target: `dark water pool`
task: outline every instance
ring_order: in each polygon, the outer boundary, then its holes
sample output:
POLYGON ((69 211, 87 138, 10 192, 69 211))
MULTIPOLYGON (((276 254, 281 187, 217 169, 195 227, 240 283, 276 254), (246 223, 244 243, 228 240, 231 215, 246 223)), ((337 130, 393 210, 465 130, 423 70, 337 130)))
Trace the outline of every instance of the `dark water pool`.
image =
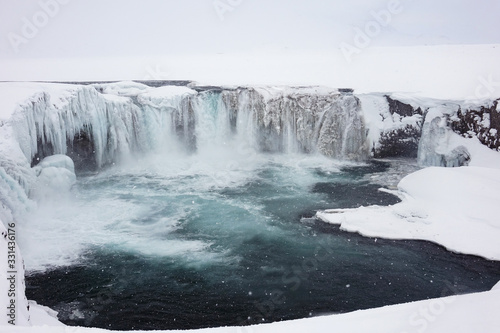
POLYGON ((235 173, 214 182, 214 175, 201 172, 171 173, 117 170, 105 174, 82 177, 75 191, 78 211, 73 214, 78 221, 87 221, 86 232, 60 235, 65 251, 80 251, 64 265, 51 266, 49 261, 42 270, 33 269, 27 279, 27 297, 58 311, 60 320, 67 324, 125 330, 140 329, 180 329, 261 323, 343 312, 448 295, 489 290, 500 278, 500 263, 448 252, 444 248, 427 242, 374 239, 339 231, 338 227, 325 224, 311 218, 318 209, 346 207, 374 204, 395 204, 399 199, 378 190, 380 186, 366 181, 366 176, 387 169, 388 163, 375 162, 364 166, 331 166, 286 162, 272 159, 247 169, 231 168, 235 173))

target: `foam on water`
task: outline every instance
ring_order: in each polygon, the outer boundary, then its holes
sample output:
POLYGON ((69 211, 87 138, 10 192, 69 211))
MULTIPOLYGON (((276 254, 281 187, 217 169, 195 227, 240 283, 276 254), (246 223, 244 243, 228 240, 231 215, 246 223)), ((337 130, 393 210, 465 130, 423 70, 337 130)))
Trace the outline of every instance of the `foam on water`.
POLYGON ((263 172, 274 172, 273 179, 277 193, 267 193, 268 198, 290 196, 296 196, 303 201, 309 187, 318 180, 315 169, 321 169, 329 173, 338 173, 340 164, 321 156, 256 154, 247 156, 234 154, 234 150, 219 149, 218 153, 208 156, 204 154, 167 156, 158 154, 143 157, 140 161, 113 167, 98 174, 80 177, 67 200, 39 202, 39 209, 20 225, 22 236, 19 241, 23 249, 28 270, 37 271, 53 267, 77 264, 86 257, 87 252, 102 248, 108 248, 151 256, 182 257, 188 262, 202 262, 206 264, 214 260, 234 260, 227 245, 211 235, 204 237, 199 234, 216 232, 241 242, 262 230, 274 231, 269 222, 272 218, 263 210, 265 203, 244 196, 238 197, 227 193, 231 190, 244 191, 245 186, 262 178, 259 174, 263 172), (281 189, 291 192, 285 195, 281 189))
POLYGON ((61 319, 67 324, 119 329, 175 329, 246 324, 306 317, 327 312, 341 312, 446 295, 458 291, 445 289, 450 280, 461 291, 487 290, 500 274, 498 265, 451 254, 434 245, 418 243, 375 240, 341 232, 334 227, 312 221, 316 209, 373 204, 394 204, 398 198, 379 191, 377 185, 368 183, 367 176, 388 169, 387 162, 357 165, 335 162, 324 157, 287 154, 259 154, 249 157, 225 154, 222 148, 216 158, 209 158, 200 154, 179 155, 173 160, 154 154, 134 163, 112 167, 100 173, 80 177, 68 201, 50 205, 46 201, 19 232, 28 270, 27 291, 29 297, 58 311, 61 319), (272 304, 274 293, 283 295, 287 302, 272 304), (48 291, 57 288, 57 295, 48 291))

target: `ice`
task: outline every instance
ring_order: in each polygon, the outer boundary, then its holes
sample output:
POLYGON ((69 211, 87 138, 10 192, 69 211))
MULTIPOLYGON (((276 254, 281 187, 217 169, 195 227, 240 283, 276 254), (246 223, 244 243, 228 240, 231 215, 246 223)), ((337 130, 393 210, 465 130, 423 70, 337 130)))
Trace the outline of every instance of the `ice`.
POLYGON ((150 89, 150 87, 146 85, 137 82, 129 81, 121 81, 121 82, 101 84, 92 84, 96 89, 102 93, 111 95, 122 96, 136 96, 150 89))
POLYGON ((43 159, 35 168, 37 179, 31 193, 32 197, 38 201, 43 201, 47 200, 54 201, 62 200, 68 197, 71 188, 76 181, 76 178, 73 161, 67 155, 53 155, 43 159))
POLYGON ((453 159, 455 156, 449 146, 450 137, 454 134, 450 128, 447 125, 446 117, 438 110, 429 110, 424 123, 422 131, 422 135, 419 146, 418 153, 418 160, 420 165, 427 166, 455 166, 453 159))
POLYGON ((357 98, 350 94, 340 93, 334 89, 320 88, 241 88, 234 90, 197 92, 187 87, 170 86, 151 88, 138 84, 125 82, 121 84, 100 84, 95 86, 57 86, 63 92, 53 93, 56 88, 49 84, 41 85, 43 90, 31 96, 27 102, 19 104, 11 120, 18 143, 28 162, 36 156, 42 157, 55 154, 66 154, 79 159, 91 159, 97 168, 119 161, 137 152, 158 151, 167 147, 171 150, 196 150, 200 152, 212 145, 223 145, 236 139, 238 146, 261 151, 284 152, 319 152, 327 156, 342 159, 365 160, 368 156, 363 120, 357 98), (89 149, 93 149, 93 154, 89 154, 89 149))
MULTIPOLYGON (((132 82, 100 85, 0 84, 0 91, 9 109, 3 108, 0 117, 0 217, 4 225, 29 211, 34 204, 30 198, 56 197, 69 189, 75 180, 70 159, 60 156, 48 156, 32 169, 30 164, 38 162, 37 157, 75 153, 75 140, 84 136, 93 144, 92 155, 98 167, 111 164, 145 151, 192 148, 201 156, 212 156, 214 161, 187 159, 188 172, 195 170, 204 175, 218 166, 223 172, 215 174, 215 179, 228 169, 231 177, 221 178, 219 186, 225 186, 233 175, 243 183, 245 178, 226 162, 234 159, 234 151, 240 156, 251 156, 257 151, 288 152, 320 152, 324 155, 341 159, 361 160, 367 158, 370 147, 375 145, 382 130, 417 122, 418 118, 403 118, 398 115, 387 116, 387 105, 380 93, 360 96, 323 87, 245 87, 199 92, 186 87, 170 87, 154 88, 132 82)), ((445 120, 457 110, 459 103, 443 103, 409 95, 401 96, 411 105, 428 107, 419 160, 425 165, 441 165, 456 166, 467 162, 471 166, 452 169, 428 168, 408 176, 400 182, 398 193, 404 201, 391 207, 364 207, 354 210, 334 210, 317 213, 319 218, 343 225, 342 229, 376 237, 422 239, 439 243, 456 252, 468 253, 499 260, 497 241, 500 235, 494 199, 500 196, 499 154, 481 145, 476 138, 466 139, 450 131, 445 120)), ((355 331, 351 325, 360 325, 359 331, 366 331, 364 324, 351 318, 363 317, 371 331, 390 331, 389 321, 396 331, 415 329, 407 326, 409 318, 422 307, 434 306, 431 300, 413 304, 357 312, 350 314, 251 328, 256 331, 302 330, 302 325, 324 332, 324 326, 337 324, 349 331, 355 331)), ((486 314, 487 307, 498 308, 498 292, 493 292, 459 297, 456 310, 447 311, 445 324, 452 325, 463 319, 459 328, 467 331, 478 317, 489 325, 499 325, 497 316, 486 314), (462 315, 472 311, 482 311, 478 316, 462 315)), ((183 255, 191 251, 200 252, 209 244, 193 242, 175 244, 175 248, 165 248, 156 243, 154 249, 143 247, 140 236, 135 243, 124 244, 148 254, 183 255)), ((89 225, 83 221, 67 224, 75 215, 69 213, 54 226, 73 233, 87 232, 89 225)), ((50 241, 46 244, 24 244, 27 250, 45 255, 41 248, 50 250, 50 241)), ((59 263, 77 260, 70 251, 59 263)), ((120 231, 112 235, 117 245, 121 244, 120 231)), ((39 324, 56 324, 46 318, 37 319, 39 324)), ((429 332, 439 331, 443 327, 429 325, 429 332)), ((45 233, 45 225, 41 224, 34 229, 45 233)), ((246 164, 245 158, 236 158, 236 163, 246 164)), ((31 331, 27 328, 12 328, 21 332, 31 331)), ((20 324, 28 316, 25 312, 20 317, 20 324)), ((21 299, 18 304, 24 306, 26 302, 21 299)), ((214 329, 231 331, 235 328, 214 329)))
POLYGON ((29 174, 27 170, 14 164, 8 165, 6 161, 0 161, 3 162, 0 166, 0 219, 10 222, 14 221, 19 218, 21 218, 29 211, 35 207, 34 203, 28 198, 27 189, 22 187, 19 181, 12 177, 10 174, 18 175, 21 180, 26 180, 28 177, 30 186, 35 180, 30 178, 34 175, 29 174), (11 167, 14 171, 9 171, 11 167))
POLYGON ((499 154, 493 150, 488 148, 480 143, 477 137, 465 138, 452 131, 448 124, 449 119, 458 111, 459 104, 450 103, 446 105, 437 107, 432 107, 428 110, 423 127, 418 152, 418 161, 421 166, 444 166, 453 167, 466 165, 477 166, 486 166, 494 168, 500 168, 499 154))
POLYGON ((38 165, 39 168, 43 169, 52 167, 57 168, 63 168, 67 170, 72 173, 76 172, 75 171, 74 164, 72 160, 68 156, 59 154, 55 155, 49 156, 43 159, 38 165))
MULTIPOLYGON (((366 160, 371 150, 380 147, 381 134, 408 127, 420 130, 422 115, 403 116, 390 113, 385 94, 365 94, 358 97, 351 93, 323 87, 242 87, 234 89, 222 88, 199 92, 184 86, 167 86, 155 88, 132 82, 92 85, 91 86, 41 85, 42 90, 29 98, 30 103, 21 103, 11 119, 19 145, 27 159, 55 154, 67 154, 74 158, 78 165, 90 159, 98 168, 129 158, 136 153, 152 151, 193 151, 210 153, 210 147, 223 146, 232 143, 235 150, 295 153, 299 152, 316 153, 343 160, 366 160), (58 99, 56 104, 51 93, 58 99), (62 92, 54 93, 59 88, 62 92)), ((456 136, 447 125, 447 121, 458 109, 461 104, 393 93, 392 98, 399 98, 414 107, 426 110, 419 150, 419 161, 421 165, 459 166, 468 164, 471 157, 469 144, 456 144, 456 136)))
POLYGON ((298 87, 258 87, 254 88, 239 89, 233 92, 225 92, 228 105, 237 110, 236 117, 238 129, 246 127, 247 136, 252 138, 251 142, 261 151, 294 153, 301 152, 313 153, 317 152, 330 157, 347 160, 365 160, 368 156, 364 126, 358 99, 351 94, 340 93, 338 90, 321 87, 302 88, 298 87), (244 119, 238 119, 242 115, 244 119))

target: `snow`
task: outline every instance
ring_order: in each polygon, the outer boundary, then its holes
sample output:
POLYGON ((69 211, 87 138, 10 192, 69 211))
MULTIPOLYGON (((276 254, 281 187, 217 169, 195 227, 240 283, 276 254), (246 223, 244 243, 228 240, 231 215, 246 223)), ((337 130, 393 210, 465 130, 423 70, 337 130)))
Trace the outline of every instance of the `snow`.
POLYGON ((141 93, 150 89, 150 87, 146 85, 137 82, 129 81, 123 81, 119 82, 110 83, 102 84, 97 84, 93 85, 98 89, 101 89, 104 94, 107 94, 121 96, 132 96, 137 95, 141 93))
MULTIPOLYGON (((360 97, 370 138, 374 142, 381 132, 403 123, 417 120, 387 115, 387 105, 381 92, 395 92, 390 95, 412 105, 432 107, 426 123, 439 118, 438 125, 460 102, 442 102, 447 99, 474 101, 480 99, 477 92, 490 92, 481 99, 500 98, 500 89, 486 89, 498 87, 500 49, 499 45, 448 45, 438 46, 390 48, 367 48, 350 63, 337 52, 316 53, 218 54, 188 56, 171 56, 159 58, 5 60, 0 70, 0 79, 16 81, 28 80, 93 81, 97 80, 144 79, 152 62, 156 70, 153 79, 192 80, 201 84, 240 86, 258 85, 268 99, 282 95, 279 87, 268 89, 262 86, 315 86, 305 89, 327 94, 334 90, 317 86, 354 88, 360 97), (496 83, 484 88, 485 77, 496 83)), ((375 206, 318 212, 317 216, 326 222, 340 224, 343 230, 360 233, 367 236, 403 239, 422 239, 441 244, 450 250, 500 260, 500 226, 495 199, 500 198, 500 154, 486 148, 475 138, 467 139, 446 130, 437 139, 436 151, 446 155, 462 145, 472 157, 468 167, 454 168, 426 168, 403 178, 395 193, 402 198, 402 202, 388 207, 375 206)), ((27 133, 33 130, 34 118, 25 124, 15 123, 32 101, 41 101, 53 124, 58 124, 56 119, 64 119, 53 132, 52 143, 61 145, 59 153, 64 153, 65 133, 73 133, 99 116, 95 108, 82 107, 78 116, 66 118, 62 116, 70 100, 78 100, 84 107, 97 100, 99 107, 106 110, 116 125, 115 150, 127 150, 118 143, 127 141, 130 115, 137 111, 127 97, 138 95, 143 103, 162 108, 178 105, 179 99, 171 105, 161 105, 163 98, 174 99, 196 93, 187 87, 150 88, 141 83, 129 82, 94 86, 103 89, 101 93, 93 88, 76 85, 14 82, 0 84, 0 151, 5 160, 0 160, 0 197, 9 199, 0 210, 0 231, 5 232, 5 222, 14 220, 17 214, 31 205, 26 193, 37 181, 36 170, 45 181, 60 180, 52 188, 58 189, 70 187, 74 175, 70 161, 60 157, 43 161, 37 170, 30 169, 29 161, 35 149, 30 137, 19 137, 13 126, 23 126, 27 133), (16 170, 7 174, 3 169, 16 170)), ((198 332, 323 332, 333 327, 337 332, 469 332, 473 331, 496 332, 500 326, 497 310, 500 306, 500 283, 492 291, 410 303, 335 315, 241 328, 228 327, 193 331, 198 332)), ((36 327, 0 326, 0 331, 17 332, 106 332, 98 329, 57 327, 53 311, 24 299, 24 279, 18 278, 17 283, 18 324, 36 327)), ((4 310, 7 306, 6 252, 2 251, 0 272, 0 303, 4 310)), ((94 134, 97 143, 106 137, 96 128, 94 134)), ((7 240, 1 237, 0 246, 6 248, 7 240)), ((23 274, 22 264, 17 266, 18 276, 23 274)), ((21 263, 21 254, 16 247, 16 256, 21 263)), ((104 151, 101 160, 106 161, 104 151)))
POLYGON ((17 236, 16 231, 16 222, 10 222, 6 226, 0 219, 0 246, 2 250, 0 254, 0 278, 2 282, 0 285, 0 303, 3 313, 0 325, 6 325, 10 319, 17 325, 24 326, 29 325, 29 320, 28 301, 25 295, 24 266, 19 249, 15 241, 17 236))
POLYGON ((443 105, 430 108, 426 116, 422 131, 422 136, 419 147, 418 156, 419 164, 423 166, 456 166, 458 155, 468 155, 471 159, 468 165, 473 166, 482 166, 494 168, 500 168, 500 154, 482 145, 477 137, 465 138, 452 131, 447 125, 447 121, 453 113, 457 111, 459 106, 451 104, 452 105, 443 105))
POLYGON ((190 80, 209 85, 229 85, 233 86, 246 85, 264 85, 325 86, 339 88, 353 88, 358 93, 381 92, 409 92, 421 96, 445 99, 478 99, 478 93, 483 99, 485 95, 492 98, 500 97, 500 90, 497 83, 500 78, 500 67, 495 65, 500 57, 500 45, 442 45, 436 46, 380 47, 369 47, 364 49, 349 62, 339 50, 319 52, 303 51, 257 51, 238 54, 234 53, 183 55, 173 55, 157 57, 42 59, 5 59, 0 70, 0 80, 9 81, 83 81, 136 80, 150 79, 157 80, 190 80), (485 85, 489 81, 494 84, 485 85))
POLYGON ((366 236, 396 239, 415 239, 431 241, 442 245, 451 251, 482 256, 489 259, 500 260, 500 249, 497 244, 500 237, 500 221, 497 216, 498 210, 497 199, 500 195, 500 170, 491 168, 473 167, 450 168, 430 167, 418 171, 403 178, 399 184, 397 194, 402 198, 402 202, 389 207, 372 206, 355 209, 337 209, 318 212, 317 217, 326 222, 340 225, 342 230, 359 233, 366 236))
POLYGON ((70 98, 78 88, 75 85, 51 83, 51 84, 31 82, 0 82, 0 98, 2 107, 0 109, 0 121, 10 119, 14 112, 19 108, 20 104, 25 102, 28 100, 34 100, 41 95, 41 92, 45 92, 51 96, 51 103, 56 108, 61 108, 70 98))
POLYGON ((189 95, 197 95, 196 91, 186 87, 178 86, 164 86, 158 88, 152 89, 139 95, 138 96, 138 101, 142 104, 151 106, 157 108, 178 108, 183 98, 189 95))
MULTIPOLYGON (((366 128, 368 129, 367 138, 370 145, 370 150, 373 148, 377 148, 382 133, 401 128, 408 125, 416 128, 416 124, 422 120, 422 116, 417 114, 410 117, 402 117, 396 113, 392 115, 389 110, 389 104, 384 94, 371 93, 369 94, 365 94, 355 95, 359 98, 363 112, 366 128)), ((422 106, 421 103, 426 102, 431 99, 426 98, 418 103, 408 103, 416 109, 422 106)), ((409 96, 405 95, 402 99, 398 99, 407 102, 409 96)), ((394 94, 386 94, 392 98, 395 98, 394 94)))
POLYGON ((30 311, 30 321, 33 326, 38 326, 45 325, 55 329, 55 327, 65 327, 65 325, 60 322, 57 318, 57 312, 45 306, 37 304, 35 301, 28 301, 30 308, 29 313, 30 311))
POLYGON ((44 168, 54 167, 58 168, 62 168, 66 169, 72 173, 74 173, 74 164, 72 160, 68 156, 59 154, 60 155, 56 154, 56 155, 49 156, 43 159, 38 165, 39 167, 44 168))

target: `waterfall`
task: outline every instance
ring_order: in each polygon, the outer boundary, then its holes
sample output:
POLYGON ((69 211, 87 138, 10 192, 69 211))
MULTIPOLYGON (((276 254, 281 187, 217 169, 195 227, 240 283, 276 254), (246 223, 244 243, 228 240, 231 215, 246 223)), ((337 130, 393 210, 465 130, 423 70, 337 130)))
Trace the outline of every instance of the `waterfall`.
POLYGON ((178 151, 204 153, 226 146, 231 146, 236 149, 249 149, 259 152, 286 153, 319 153, 336 159, 361 160, 368 158, 364 126, 358 99, 351 94, 332 89, 320 88, 245 88, 196 91, 186 87, 168 86, 147 89, 136 83, 127 84, 74 86, 70 97, 61 103, 54 104, 48 92, 42 92, 30 103, 23 104, 14 123, 17 139, 26 158, 34 164, 43 157, 55 154, 65 154, 73 158, 78 169, 95 169, 117 161, 133 153, 178 151))

